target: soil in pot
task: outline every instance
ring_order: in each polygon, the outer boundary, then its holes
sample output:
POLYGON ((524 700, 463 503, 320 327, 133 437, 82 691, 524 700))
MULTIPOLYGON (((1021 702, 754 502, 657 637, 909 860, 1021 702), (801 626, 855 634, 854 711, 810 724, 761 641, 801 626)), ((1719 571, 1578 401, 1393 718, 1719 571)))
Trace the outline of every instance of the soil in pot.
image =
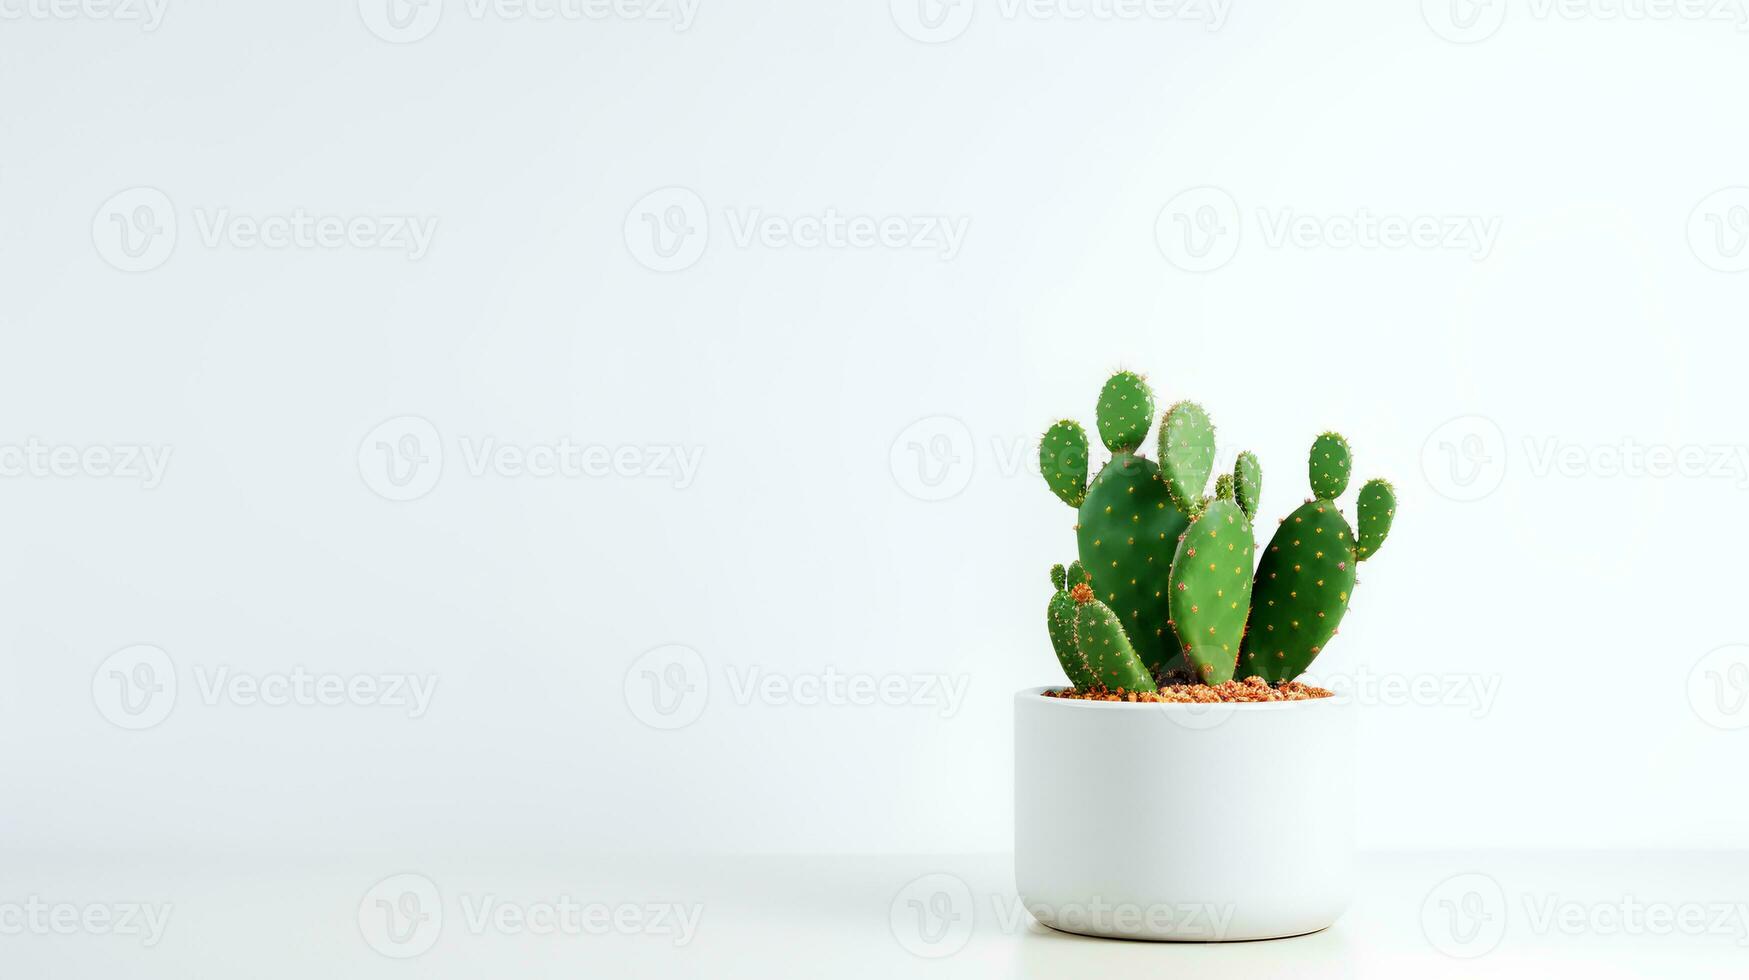
POLYGON ((1216 685, 1175 684, 1163 686, 1156 692, 1141 692, 1097 690, 1090 691, 1070 689, 1044 691, 1043 696, 1066 699, 1147 703, 1247 703, 1310 700, 1334 696, 1332 691, 1294 681, 1285 682, 1278 687, 1272 687, 1261 678, 1256 676, 1243 680, 1235 680, 1216 685))

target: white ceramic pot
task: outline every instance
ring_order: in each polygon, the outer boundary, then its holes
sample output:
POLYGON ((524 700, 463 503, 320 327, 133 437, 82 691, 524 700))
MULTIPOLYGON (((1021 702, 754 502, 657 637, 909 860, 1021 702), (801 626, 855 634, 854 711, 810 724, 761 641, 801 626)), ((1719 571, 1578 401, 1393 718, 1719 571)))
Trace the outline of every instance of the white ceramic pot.
POLYGON ((1064 931, 1103 937, 1182 941, 1226 941, 1280 938, 1321 930, 1338 919, 1351 898, 1354 821, 1354 706, 1348 698, 1224 705, 1143 704, 1045 698, 1038 687, 1016 694, 1016 880, 1024 904, 1041 923, 1064 931))

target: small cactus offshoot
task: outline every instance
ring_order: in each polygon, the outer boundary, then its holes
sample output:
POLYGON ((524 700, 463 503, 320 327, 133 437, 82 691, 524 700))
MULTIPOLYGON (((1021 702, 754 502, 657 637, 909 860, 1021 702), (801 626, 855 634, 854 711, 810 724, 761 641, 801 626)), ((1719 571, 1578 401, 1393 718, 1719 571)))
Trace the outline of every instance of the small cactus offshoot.
POLYGON ((1158 464, 1137 454, 1153 421, 1154 395, 1145 378, 1120 371, 1101 390, 1097 412, 1099 438, 1112 457, 1089 483, 1088 438, 1078 423, 1061 420, 1040 441, 1040 467, 1052 492, 1076 510, 1080 561, 1052 568, 1053 593, 1047 615, 1050 638, 1065 674, 1077 689, 1148 693, 1174 675, 1210 685, 1256 676, 1276 686, 1299 676, 1334 636, 1352 597, 1357 564, 1374 556, 1389 535, 1397 504, 1390 483, 1378 478, 1363 484, 1357 499, 1357 531, 1335 505, 1351 481, 1352 459, 1347 440, 1333 431, 1316 436, 1307 460, 1312 497, 1282 520, 1266 548, 1258 548, 1253 527, 1262 496, 1262 468, 1253 452, 1239 452, 1231 472, 1215 475, 1214 425, 1200 404, 1178 400, 1159 418, 1158 464))

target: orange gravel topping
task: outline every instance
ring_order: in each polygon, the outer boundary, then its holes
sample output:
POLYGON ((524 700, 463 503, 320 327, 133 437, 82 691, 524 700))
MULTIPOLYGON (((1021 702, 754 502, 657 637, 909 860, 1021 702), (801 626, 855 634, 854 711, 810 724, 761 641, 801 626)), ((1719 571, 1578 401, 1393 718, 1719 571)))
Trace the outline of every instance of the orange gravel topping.
POLYGON ((1065 699, 1154 703, 1238 703, 1312 700, 1334 696, 1332 691, 1294 681, 1285 682, 1278 687, 1272 687, 1260 677, 1254 676, 1241 681, 1235 680, 1216 685, 1178 684, 1164 686, 1157 692, 1133 692, 1120 689, 1113 691, 1101 689, 1092 691, 1069 689, 1044 692, 1044 696, 1065 699))

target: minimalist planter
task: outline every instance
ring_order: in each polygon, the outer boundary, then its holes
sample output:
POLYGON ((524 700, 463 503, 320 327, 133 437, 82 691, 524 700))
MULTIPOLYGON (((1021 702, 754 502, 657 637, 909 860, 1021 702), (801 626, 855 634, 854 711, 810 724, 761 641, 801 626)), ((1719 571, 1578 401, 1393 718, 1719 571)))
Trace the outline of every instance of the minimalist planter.
POLYGON ((1090 701, 1042 697, 1043 687, 1016 694, 1016 879, 1022 900, 1038 921, 1055 929, 1092 936, 1170 941, 1232 941, 1290 937, 1327 928, 1342 914, 1351 897, 1354 818, 1354 705, 1345 697, 1277 702, 1203 705, 1090 701))

